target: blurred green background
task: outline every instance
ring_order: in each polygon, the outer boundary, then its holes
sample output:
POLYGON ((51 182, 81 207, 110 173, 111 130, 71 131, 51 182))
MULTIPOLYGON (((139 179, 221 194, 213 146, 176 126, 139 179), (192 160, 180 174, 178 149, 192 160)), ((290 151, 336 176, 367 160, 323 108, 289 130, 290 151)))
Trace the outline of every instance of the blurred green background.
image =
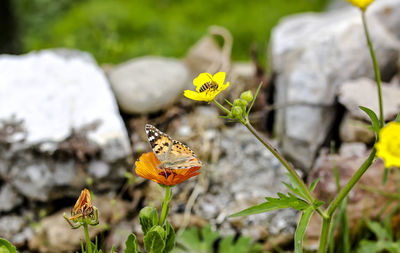
POLYGON ((264 0, 242 1, 216 0, 212 1, 194 0, 189 1, 179 0, 149 0, 145 1, 135 0, 14 0, 14 8, 18 23, 18 30, 21 52, 54 47, 64 47, 80 49, 92 53, 100 63, 118 63, 134 57, 145 55, 157 55, 177 57, 183 57, 188 49, 207 32, 210 25, 220 25, 229 29, 233 36, 234 42, 232 56, 233 60, 248 60, 251 45, 256 44, 260 52, 264 54, 271 30, 282 16, 298 12, 315 11, 321 11, 329 0, 264 0))

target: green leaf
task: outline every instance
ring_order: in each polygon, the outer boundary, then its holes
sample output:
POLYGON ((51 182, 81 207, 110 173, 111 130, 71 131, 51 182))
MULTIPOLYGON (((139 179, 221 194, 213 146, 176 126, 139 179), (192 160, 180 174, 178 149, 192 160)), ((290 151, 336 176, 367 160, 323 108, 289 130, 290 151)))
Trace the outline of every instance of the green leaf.
POLYGON ((239 237, 235 242, 234 238, 235 239, 233 235, 230 235, 222 239, 219 245, 219 251, 217 252, 230 253, 248 253, 251 247, 251 238, 247 237, 239 237))
POLYGON ((113 245, 110 251, 110 253, 115 253, 116 251, 116 247, 117 246, 113 245))
POLYGON ((361 106, 358 107, 365 112, 370 118, 372 123, 372 129, 375 133, 379 133, 380 129, 380 123, 378 118, 374 111, 371 110, 371 109, 361 106))
POLYGON ((300 197, 304 199, 306 198, 302 192, 297 188, 295 188, 291 185, 285 182, 282 182, 289 190, 296 194, 300 197))
POLYGON ((164 224, 164 229, 166 233, 166 243, 165 247, 164 252, 167 253, 171 252, 175 246, 175 236, 176 238, 175 232, 173 228, 167 220, 165 226, 164 224))
POLYGON ((153 227, 150 231, 148 231, 143 240, 145 249, 150 253, 162 253, 164 249, 166 244, 165 241, 166 233, 162 227, 157 225, 153 227))
POLYGON ((158 214, 156 208, 147 206, 142 209, 141 210, 139 214, 139 222, 140 224, 144 235, 146 235, 148 231, 158 224, 158 214))
POLYGON ((225 99, 225 103, 226 101, 230 106, 234 106, 233 105, 229 100, 225 99))
POLYGON ((123 252, 128 253, 138 253, 139 251, 138 252, 137 240, 135 234, 131 233, 128 237, 125 243, 126 247, 125 251, 123 252))
POLYGON ((388 179, 389 171, 390 173, 390 168, 386 167, 385 167, 383 176, 382 180, 382 184, 385 185, 388 179))
POLYGON ((295 233, 295 253, 302 253, 303 251, 303 246, 302 248, 303 242, 303 240, 305 232, 311 217, 314 211, 314 209, 313 207, 309 207, 303 211, 303 213, 301 217, 295 233))
POLYGON ((399 112, 396 117, 395 120, 395 122, 400 122, 400 112, 399 112))
POLYGON ((184 247, 182 251, 178 246, 174 248, 173 252, 203 253, 213 252, 214 246, 215 241, 219 238, 218 232, 212 231, 210 226, 206 226, 200 230, 194 227, 184 230, 180 237, 177 239, 178 241, 177 245, 184 247))
POLYGON ((266 197, 267 202, 262 203, 258 205, 248 208, 237 213, 231 215, 230 217, 248 216, 249 215, 261 213, 279 209, 288 208, 293 208, 297 210, 302 210, 306 209, 310 206, 308 203, 301 199, 290 193, 287 195, 281 193, 277 193, 277 194, 279 198, 266 197))
POLYGON ((312 182, 309 188, 312 193, 315 189, 315 188, 320 180, 322 178, 318 177, 317 179, 312 182))
POLYGON ((378 240, 379 241, 391 240, 390 236, 385 228, 378 222, 371 221, 367 221, 367 225, 370 230, 374 233, 378 240))
POLYGON ((262 82, 261 82, 258 87, 254 96, 253 100, 251 101, 250 105, 247 110, 246 114, 247 116, 250 112, 259 93, 260 90, 263 84, 262 82))
POLYGON ((0 238, 0 253, 18 253, 18 252, 14 246, 13 246, 11 242, 7 241, 6 239, 0 238))
POLYGON ((298 195, 304 199, 306 199, 307 193, 303 192, 302 188, 297 181, 293 175, 289 173, 286 173, 286 174, 288 177, 292 186, 300 193, 297 193, 298 195))

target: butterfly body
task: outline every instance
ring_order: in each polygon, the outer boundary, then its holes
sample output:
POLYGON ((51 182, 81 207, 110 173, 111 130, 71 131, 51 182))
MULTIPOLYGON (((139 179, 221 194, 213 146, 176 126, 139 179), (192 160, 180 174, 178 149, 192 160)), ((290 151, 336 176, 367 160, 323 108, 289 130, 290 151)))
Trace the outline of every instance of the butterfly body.
POLYGON ((145 129, 150 144, 154 153, 157 157, 160 162, 159 169, 186 169, 194 167, 201 167, 202 164, 193 151, 186 145, 178 141, 174 140, 166 134, 162 132, 158 129, 150 124, 146 124, 145 129))

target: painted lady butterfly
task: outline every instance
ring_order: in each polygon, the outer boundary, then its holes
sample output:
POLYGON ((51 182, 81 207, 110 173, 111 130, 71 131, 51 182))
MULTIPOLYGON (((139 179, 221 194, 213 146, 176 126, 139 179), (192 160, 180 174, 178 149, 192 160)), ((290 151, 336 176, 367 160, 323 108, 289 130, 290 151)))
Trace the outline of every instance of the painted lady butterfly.
POLYGON ((145 129, 148 139, 153 151, 161 163, 159 166, 160 169, 186 169, 194 167, 201 167, 202 165, 201 161, 197 158, 194 152, 186 145, 178 141, 174 140, 166 134, 162 132, 158 129, 150 124, 146 124, 145 129))

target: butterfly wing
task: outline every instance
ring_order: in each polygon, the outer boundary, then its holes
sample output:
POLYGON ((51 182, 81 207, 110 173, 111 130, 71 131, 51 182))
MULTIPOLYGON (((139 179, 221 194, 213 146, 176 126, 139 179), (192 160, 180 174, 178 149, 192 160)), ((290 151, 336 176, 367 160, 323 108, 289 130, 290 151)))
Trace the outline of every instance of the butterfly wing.
POLYGON ((202 164, 193 151, 186 145, 178 141, 174 140, 173 140, 171 148, 169 152, 169 154, 171 158, 171 166, 175 169, 184 169, 194 167, 200 167, 203 165, 202 164))
POLYGON ((169 136, 150 124, 146 124, 145 129, 148 139, 149 142, 153 151, 157 157, 162 163, 166 160, 173 141, 169 136))

